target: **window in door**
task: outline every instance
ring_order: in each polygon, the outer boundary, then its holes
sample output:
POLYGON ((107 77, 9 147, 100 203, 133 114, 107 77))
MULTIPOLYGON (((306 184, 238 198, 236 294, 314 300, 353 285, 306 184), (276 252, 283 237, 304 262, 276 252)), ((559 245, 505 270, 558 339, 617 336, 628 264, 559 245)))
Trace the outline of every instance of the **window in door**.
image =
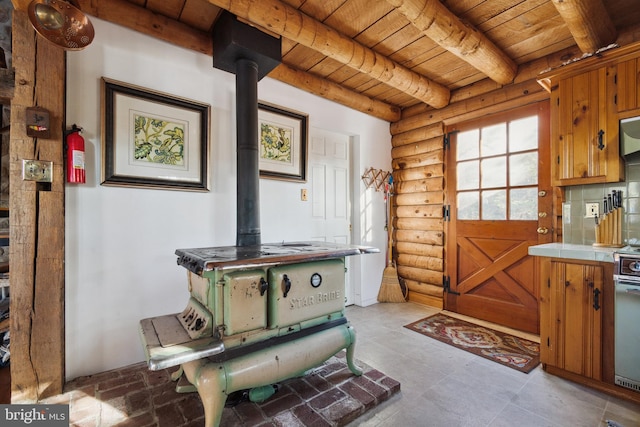
POLYGON ((456 135, 457 187, 457 220, 535 220, 537 212, 538 160, 538 115, 526 117, 462 131, 456 135))

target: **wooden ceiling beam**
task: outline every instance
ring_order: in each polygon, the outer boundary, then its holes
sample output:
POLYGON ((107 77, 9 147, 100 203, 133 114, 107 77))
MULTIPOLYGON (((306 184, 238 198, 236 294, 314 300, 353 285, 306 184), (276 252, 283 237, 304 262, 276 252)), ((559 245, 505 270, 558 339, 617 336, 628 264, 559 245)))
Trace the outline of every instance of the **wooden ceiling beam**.
POLYGON ((517 73, 518 66, 509 56, 495 45, 482 33, 460 19, 438 0, 386 0, 401 13, 417 28, 442 47, 468 63, 495 81, 501 84, 508 84, 512 82, 517 73))
POLYGON ((375 100, 364 95, 356 93, 326 79, 315 76, 309 73, 292 68, 285 64, 281 64, 270 72, 268 76, 306 91, 324 98, 328 99, 378 118, 391 122, 399 121, 401 113, 399 108, 383 102, 375 100))
POLYGON ((448 104, 450 96, 449 89, 395 62, 383 55, 372 50, 279 0, 206 0, 213 4, 227 10, 240 18, 315 50, 333 59, 368 75, 372 78, 388 85, 436 108, 442 108, 448 104))
MULTIPOLYGON (((87 14, 162 40, 181 47, 203 53, 212 56, 213 52, 210 33, 199 31, 164 17, 124 0, 76 0, 87 14)), ((353 109, 390 122, 399 120, 400 116, 399 108, 390 104, 375 100, 339 85, 285 65, 281 65, 270 73, 270 77, 300 89, 329 99, 353 109)))
POLYGON ((580 49, 584 53, 591 53, 616 41, 617 35, 616 29, 602 0, 553 0, 554 5, 566 23, 568 28, 580 49))

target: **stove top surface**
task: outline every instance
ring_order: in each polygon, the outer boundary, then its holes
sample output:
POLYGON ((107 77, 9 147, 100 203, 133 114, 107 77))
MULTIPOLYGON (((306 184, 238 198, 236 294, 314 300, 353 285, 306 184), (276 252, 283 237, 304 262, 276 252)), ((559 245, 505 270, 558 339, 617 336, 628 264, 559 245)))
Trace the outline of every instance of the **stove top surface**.
POLYGON ((178 264, 198 274, 204 271, 230 266, 288 263, 334 258, 369 253, 378 253, 379 249, 372 247, 312 241, 304 241, 302 242, 287 242, 245 246, 208 247, 202 248, 178 249, 174 252, 178 257, 178 264))

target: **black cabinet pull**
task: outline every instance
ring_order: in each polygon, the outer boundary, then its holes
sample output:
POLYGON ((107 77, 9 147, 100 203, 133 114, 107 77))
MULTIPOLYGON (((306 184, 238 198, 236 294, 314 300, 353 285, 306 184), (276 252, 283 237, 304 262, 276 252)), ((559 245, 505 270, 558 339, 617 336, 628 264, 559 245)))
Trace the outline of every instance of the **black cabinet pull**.
POLYGON ((594 296, 593 307, 596 311, 600 309, 600 304, 599 299, 601 292, 598 288, 595 288, 593 291, 594 296))
POLYGON ((283 297, 286 298, 291 288, 291 281, 285 273, 283 276, 284 288, 283 297))
POLYGON ((260 278, 260 295, 263 296, 268 289, 268 283, 264 278, 260 278))
POLYGON ((604 133, 605 133, 601 128, 598 133, 598 149, 602 150, 605 148, 604 141, 604 133))

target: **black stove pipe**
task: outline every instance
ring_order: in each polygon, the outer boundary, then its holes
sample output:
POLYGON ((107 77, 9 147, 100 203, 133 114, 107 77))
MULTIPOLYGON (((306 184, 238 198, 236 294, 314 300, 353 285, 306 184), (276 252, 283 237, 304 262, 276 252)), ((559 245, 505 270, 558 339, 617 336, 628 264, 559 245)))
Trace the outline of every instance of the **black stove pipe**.
POLYGON ((236 112, 237 146, 237 224, 236 246, 242 246, 261 245, 260 219, 259 181, 258 101, 257 91, 258 75, 258 66, 255 61, 248 59, 238 59, 236 63, 236 112))

